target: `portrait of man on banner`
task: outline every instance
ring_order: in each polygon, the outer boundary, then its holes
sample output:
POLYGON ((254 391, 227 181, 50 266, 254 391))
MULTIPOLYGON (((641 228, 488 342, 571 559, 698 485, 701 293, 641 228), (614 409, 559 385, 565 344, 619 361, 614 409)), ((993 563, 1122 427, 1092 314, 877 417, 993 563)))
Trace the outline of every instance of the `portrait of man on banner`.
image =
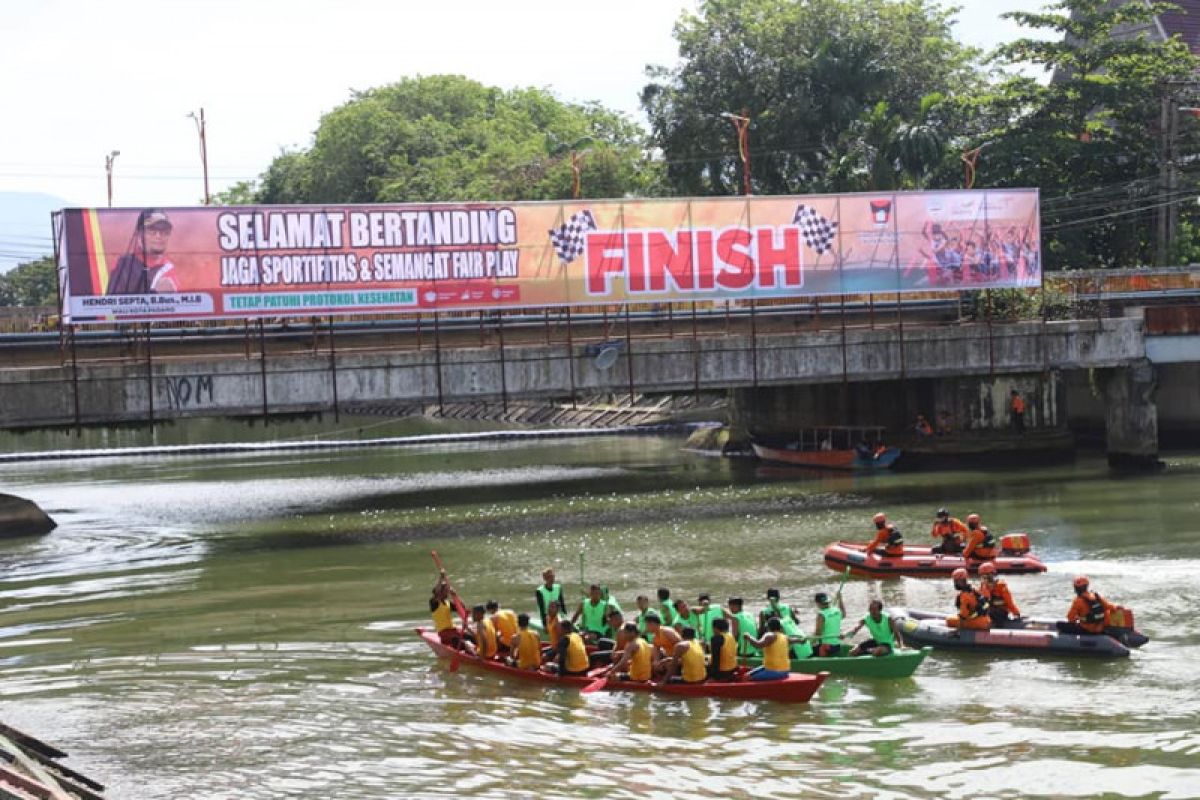
POLYGON ((118 260, 108 285, 106 295, 139 295, 177 291, 177 285, 173 274, 174 266, 166 255, 173 226, 167 214, 160 209, 147 209, 140 213, 126 251, 118 260))

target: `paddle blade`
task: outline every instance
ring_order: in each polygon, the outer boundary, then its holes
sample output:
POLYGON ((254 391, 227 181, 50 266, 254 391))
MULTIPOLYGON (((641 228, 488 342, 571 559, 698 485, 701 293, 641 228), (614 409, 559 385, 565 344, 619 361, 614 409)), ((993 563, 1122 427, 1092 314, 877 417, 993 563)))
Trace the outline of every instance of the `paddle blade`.
POLYGON ((586 694, 590 694, 603 689, 607 684, 608 680, 608 676, 605 676, 588 684, 581 689, 581 693, 586 694))
POLYGON ((457 655, 453 655, 450 661, 449 667, 449 671, 453 673, 458 671, 461 663, 457 655))

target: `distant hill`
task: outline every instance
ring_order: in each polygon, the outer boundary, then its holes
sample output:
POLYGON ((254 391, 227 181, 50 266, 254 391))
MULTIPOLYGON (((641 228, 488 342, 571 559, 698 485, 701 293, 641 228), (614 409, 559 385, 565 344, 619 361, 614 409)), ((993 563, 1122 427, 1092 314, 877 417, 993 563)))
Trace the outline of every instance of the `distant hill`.
POLYGON ((74 205, 63 198, 42 193, 26 192, 0 192, 0 272, 5 272, 18 264, 52 254, 53 249, 50 212, 74 205))

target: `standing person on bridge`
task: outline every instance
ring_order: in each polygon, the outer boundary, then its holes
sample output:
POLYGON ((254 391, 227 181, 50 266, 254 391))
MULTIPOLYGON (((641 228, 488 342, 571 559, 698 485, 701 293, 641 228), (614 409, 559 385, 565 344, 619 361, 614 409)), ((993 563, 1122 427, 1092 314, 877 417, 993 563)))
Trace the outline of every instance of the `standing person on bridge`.
POLYGON ((1019 434, 1023 434, 1025 429, 1024 417, 1026 408, 1025 401, 1016 389, 1011 389, 1010 406, 1013 428, 1019 434))

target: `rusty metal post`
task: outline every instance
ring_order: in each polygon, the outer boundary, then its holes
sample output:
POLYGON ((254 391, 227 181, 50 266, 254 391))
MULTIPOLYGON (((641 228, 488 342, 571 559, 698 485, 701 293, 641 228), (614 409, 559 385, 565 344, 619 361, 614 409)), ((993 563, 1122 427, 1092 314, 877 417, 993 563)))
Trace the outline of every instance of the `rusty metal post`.
POLYGON ((577 409, 577 397, 575 371, 574 366, 573 339, 571 309, 570 305, 565 307, 566 336, 567 363, 568 363, 571 404, 573 409, 577 409))
POLYGON ((988 339, 989 363, 989 377, 994 376, 994 345, 992 321, 992 311, 990 290, 984 290, 987 337, 988 339))
POLYGON ((146 365, 149 421, 152 427, 155 423, 154 402, 153 364, 152 361, 152 342, 151 323, 147 322, 145 325, 146 339, 146 365))
POLYGON ((486 345, 485 326, 485 315, 482 309, 479 313, 479 343, 481 348, 486 345))
POLYGON ((874 298, 874 294, 870 293, 868 296, 869 306, 869 326, 871 330, 875 330, 875 319, 874 298))
POLYGON ((444 416, 443 385, 440 339, 440 314, 436 309, 433 313, 433 323, 435 352, 436 384, 438 411, 439 416, 444 416))
POLYGON ((335 422, 340 421, 340 411, 337 384, 337 367, 335 337, 334 322, 334 315, 329 315, 330 360, 332 396, 334 416, 335 422))
POLYGON ((842 376, 843 388, 848 382, 848 364, 847 341, 846 308, 845 296, 843 293, 840 297, 841 341, 843 375, 842 376))
POLYGON ((505 344, 503 322, 503 310, 497 310, 497 321, 496 328, 498 336, 502 409, 505 415, 508 411, 508 400, 506 370, 506 363, 505 344))
POLYGON ((752 388, 758 389, 757 341, 756 306, 756 300, 750 299, 750 331, 751 347, 752 369, 752 388))
MULTIPOLYGON (((245 359, 250 361, 251 355, 250 332, 249 318, 247 318, 244 322, 244 343, 245 359)), ((261 324, 261 316, 259 320, 261 324)))
POLYGON ((72 372, 72 381, 74 412, 74 419, 77 437, 81 437, 81 414, 79 392, 79 384, 78 367, 75 334, 76 325, 72 324, 68 326, 68 333, 71 356, 72 372))
POLYGON ((551 333, 550 310, 548 306, 544 310, 544 319, 545 341, 547 346, 551 345, 551 333))
POLYGON ((630 316, 630 306, 627 302, 624 307, 625 311, 625 330, 628 384, 630 401, 631 405, 635 402, 634 375, 634 363, 632 345, 631 323, 630 316))
POLYGON ((269 416, 268 395, 267 374, 266 361, 267 355, 266 351, 264 325, 263 319, 260 316, 257 321, 260 353, 260 375, 263 417, 265 421, 269 416))
POLYGON ((902 294, 898 290, 896 296, 898 331, 898 341, 900 368, 900 380, 906 379, 906 358, 904 342, 904 330, 902 304, 902 294))
POLYGON ((674 339, 673 314, 673 303, 669 302, 667 304, 668 328, 668 339, 674 339))
POLYGON ((699 403, 700 395, 700 351, 698 339, 698 325, 697 304, 694 300, 691 304, 692 338, 693 360, 694 386, 694 395, 697 403, 699 403))
POLYGON ((422 314, 417 313, 416 318, 416 337, 417 349, 419 352, 422 348, 422 314))

